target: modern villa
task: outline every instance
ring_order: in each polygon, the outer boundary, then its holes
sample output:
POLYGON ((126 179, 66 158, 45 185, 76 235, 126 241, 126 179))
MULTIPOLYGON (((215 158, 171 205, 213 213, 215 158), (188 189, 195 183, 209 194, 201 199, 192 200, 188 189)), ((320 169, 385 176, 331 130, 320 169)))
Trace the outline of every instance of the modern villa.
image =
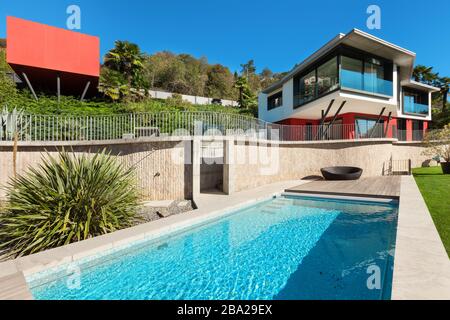
MULTIPOLYGON (((233 101, 182 95, 182 99, 197 105, 185 106, 177 98, 164 105, 160 100, 174 98, 172 94, 151 89, 149 98, 110 101, 96 90, 100 79, 100 38, 11 17, 7 19, 7 41, 0 41, 0 50, 5 50, 9 76, 16 74, 17 91, 33 109, 0 109, 0 300, 137 300, 141 301, 170 300, 181 301, 165 306, 167 312, 176 307, 178 317, 208 318, 221 312, 211 307, 198 307, 212 300, 232 301, 221 316, 268 314, 273 300, 450 300, 450 238, 447 232, 450 178, 438 167, 440 156, 450 154, 449 137, 432 135, 449 132, 447 128, 430 131, 432 94, 440 89, 412 80, 416 54, 356 29, 335 37, 278 81, 259 94, 259 118, 209 104, 235 105, 233 101), (28 89, 44 108, 50 107, 48 115, 24 111, 38 109, 22 89, 28 89), (68 95, 87 100, 88 104, 58 100, 68 95), (42 92, 58 99, 57 105, 41 98, 42 92), (155 103, 150 112, 141 112, 147 103, 155 103), (103 114, 103 105, 114 112, 103 114)), ((120 53, 111 50, 108 56, 119 56, 120 64, 143 66, 143 60, 134 49, 120 53)), ((118 80, 111 86, 120 98, 122 87, 132 92, 131 72, 109 69, 114 78, 123 73, 126 84, 118 80)), ((151 76, 140 67, 135 73, 143 77, 151 76)))
POLYGON ((432 119, 431 108, 431 94, 440 89, 411 80, 416 56, 415 53, 356 29, 346 34, 340 34, 327 43, 321 48, 298 65, 281 80, 262 91, 259 97, 259 115, 262 120, 287 125, 301 125, 306 129, 296 134, 304 137, 294 137, 301 140, 312 140, 316 134, 314 127, 320 125, 331 125, 334 129, 329 132, 336 139, 368 138, 367 134, 379 137, 394 138, 403 141, 414 141, 421 140, 432 119))

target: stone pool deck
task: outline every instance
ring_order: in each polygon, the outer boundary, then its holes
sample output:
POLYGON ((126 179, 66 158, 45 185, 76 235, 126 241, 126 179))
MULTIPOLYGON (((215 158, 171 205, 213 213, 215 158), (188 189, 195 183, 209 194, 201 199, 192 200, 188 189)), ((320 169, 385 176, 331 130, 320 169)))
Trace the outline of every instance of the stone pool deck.
POLYGON ((392 299, 397 300, 450 300, 450 260, 433 221, 425 202, 413 177, 402 177, 399 214, 393 284, 393 290, 392 299))
MULTIPOLYGON (((324 192, 318 192, 318 186, 325 187, 324 183, 297 180, 275 183, 228 196, 214 192, 201 194, 196 200, 198 209, 187 213, 152 222, 85 241, 11 261, 0 263, 0 299, 22 300, 33 299, 25 280, 25 276, 50 268, 76 261, 109 250, 120 248, 136 241, 156 238, 198 224, 216 219, 233 210, 280 194, 285 191, 326 196, 324 192)), ((392 296, 394 300, 450 299, 450 262, 424 201, 416 184, 412 177, 396 177, 395 181, 388 178, 378 178, 375 185, 372 180, 373 191, 360 193, 363 180, 355 184, 348 183, 346 196, 360 197, 387 196, 379 193, 375 189, 388 190, 391 198, 398 198, 397 192, 400 196, 399 220, 392 296), (385 183, 389 187, 382 187, 385 183)))

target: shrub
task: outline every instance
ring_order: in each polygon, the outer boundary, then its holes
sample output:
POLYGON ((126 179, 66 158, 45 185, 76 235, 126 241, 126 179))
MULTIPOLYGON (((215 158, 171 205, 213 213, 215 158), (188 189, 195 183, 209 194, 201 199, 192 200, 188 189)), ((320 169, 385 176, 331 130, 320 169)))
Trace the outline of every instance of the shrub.
POLYGON ((428 133, 425 137, 424 142, 427 149, 423 153, 425 155, 441 159, 442 157, 446 162, 450 162, 450 124, 447 124, 443 129, 433 130, 428 133))
POLYGON ((7 258, 18 257, 31 254, 116 231, 133 225, 135 221, 138 197, 134 182, 134 173, 132 169, 127 169, 108 153, 104 151, 91 156, 77 156, 63 150, 56 158, 48 154, 42 160, 42 164, 36 169, 31 168, 27 173, 11 180, 7 188, 9 201, 6 210, 0 217, 0 252, 7 258))

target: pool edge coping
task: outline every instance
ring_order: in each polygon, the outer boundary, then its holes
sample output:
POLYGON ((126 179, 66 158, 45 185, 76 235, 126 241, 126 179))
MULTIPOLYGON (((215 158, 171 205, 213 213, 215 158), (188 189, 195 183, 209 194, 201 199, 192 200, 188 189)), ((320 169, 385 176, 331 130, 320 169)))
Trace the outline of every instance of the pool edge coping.
POLYGON ((450 260, 440 237, 428 208, 413 176, 403 176, 401 182, 399 212, 392 289, 392 300, 450 300, 450 260))

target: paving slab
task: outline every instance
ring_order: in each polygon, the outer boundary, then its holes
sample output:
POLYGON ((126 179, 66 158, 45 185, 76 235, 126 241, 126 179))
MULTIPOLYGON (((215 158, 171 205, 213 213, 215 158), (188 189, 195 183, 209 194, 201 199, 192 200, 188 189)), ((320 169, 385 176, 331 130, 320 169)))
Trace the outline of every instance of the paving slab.
POLYGON ((450 260, 433 221, 425 202, 413 177, 402 177, 396 251, 394 265, 393 288, 392 299, 397 300, 450 300, 450 260))

